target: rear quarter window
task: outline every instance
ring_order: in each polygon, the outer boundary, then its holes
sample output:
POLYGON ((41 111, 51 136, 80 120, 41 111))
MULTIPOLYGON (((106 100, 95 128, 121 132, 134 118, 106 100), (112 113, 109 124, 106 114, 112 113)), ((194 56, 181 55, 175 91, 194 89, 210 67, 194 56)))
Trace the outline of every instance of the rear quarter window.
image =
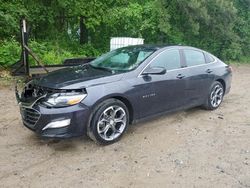
POLYGON ((205 56, 206 58, 206 62, 209 63, 216 61, 215 60, 212 56, 206 53, 205 56))

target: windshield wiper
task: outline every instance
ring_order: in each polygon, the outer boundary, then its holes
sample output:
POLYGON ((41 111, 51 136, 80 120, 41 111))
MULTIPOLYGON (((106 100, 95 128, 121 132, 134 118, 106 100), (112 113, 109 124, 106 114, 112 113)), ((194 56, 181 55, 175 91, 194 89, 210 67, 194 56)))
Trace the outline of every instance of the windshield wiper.
POLYGON ((97 69, 104 70, 109 72, 114 73, 114 70, 111 69, 106 67, 92 66, 94 65, 89 64, 92 68, 97 69))

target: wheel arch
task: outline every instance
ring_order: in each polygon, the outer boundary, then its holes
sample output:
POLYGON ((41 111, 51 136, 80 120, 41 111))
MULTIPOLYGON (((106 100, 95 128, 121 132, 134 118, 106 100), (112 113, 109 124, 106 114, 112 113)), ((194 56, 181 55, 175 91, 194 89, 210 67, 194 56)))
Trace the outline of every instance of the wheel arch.
POLYGON ((128 109, 129 113, 129 123, 131 124, 133 122, 134 116, 134 110, 132 105, 130 101, 126 98, 122 96, 114 96, 111 98, 114 98, 121 101, 125 104, 128 109))
POLYGON ((226 84, 224 80, 220 78, 215 81, 217 81, 221 83, 223 87, 224 93, 225 93, 226 88, 226 84))
POLYGON ((134 109, 132 104, 129 99, 125 96, 117 94, 112 95, 106 96, 98 100, 93 106, 93 110, 97 108, 98 108, 99 105, 106 100, 114 98, 112 99, 116 99, 119 100, 125 104, 129 112, 129 123, 131 124, 133 122, 134 118, 134 109))

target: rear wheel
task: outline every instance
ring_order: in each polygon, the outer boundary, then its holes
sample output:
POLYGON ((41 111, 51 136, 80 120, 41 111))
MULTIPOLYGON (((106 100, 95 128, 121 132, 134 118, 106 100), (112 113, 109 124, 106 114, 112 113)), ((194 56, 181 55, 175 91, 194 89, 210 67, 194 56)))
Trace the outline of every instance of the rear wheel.
POLYGON ((128 110, 125 104, 120 101, 116 99, 109 99, 98 105, 93 116, 88 134, 91 139, 99 143, 104 144, 110 144, 115 142, 118 141, 126 130, 128 125, 129 119, 129 115, 128 110))
POLYGON ((218 108, 222 102, 223 100, 224 94, 224 90, 223 86, 220 82, 216 81, 216 83, 215 81, 211 87, 210 91, 205 104, 203 105, 205 109, 210 110, 214 110, 218 108))

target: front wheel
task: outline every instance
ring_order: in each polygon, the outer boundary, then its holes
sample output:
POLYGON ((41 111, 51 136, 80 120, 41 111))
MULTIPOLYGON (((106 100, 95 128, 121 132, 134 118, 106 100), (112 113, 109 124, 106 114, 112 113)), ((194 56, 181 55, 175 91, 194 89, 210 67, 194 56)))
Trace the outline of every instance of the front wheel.
POLYGON ((127 128, 129 121, 129 114, 126 105, 119 100, 115 99, 108 99, 102 103, 97 107, 93 116, 88 134, 91 139, 99 143, 104 144, 110 144, 115 142, 119 140, 127 128))
POLYGON ((224 90, 223 86, 220 82, 216 81, 216 83, 215 81, 211 87, 211 89, 207 98, 206 102, 203 106, 206 108, 204 109, 210 110, 214 110, 218 108, 222 102, 223 100, 224 94, 224 90))

